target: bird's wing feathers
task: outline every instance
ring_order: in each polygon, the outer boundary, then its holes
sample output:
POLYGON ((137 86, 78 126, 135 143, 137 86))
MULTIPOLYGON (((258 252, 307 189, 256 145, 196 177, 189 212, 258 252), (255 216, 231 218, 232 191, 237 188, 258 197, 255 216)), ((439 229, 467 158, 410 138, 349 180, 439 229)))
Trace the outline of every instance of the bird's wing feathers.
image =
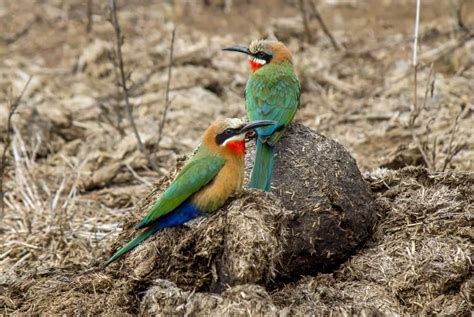
POLYGON ((224 159, 216 156, 208 156, 197 159, 193 159, 187 164, 157 201, 150 212, 145 217, 137 226, 137 228, 141 228, 149 226, 162 216, 172 211, 182 203, 194 193, 210 182, 217 174, 224 164, 224 159))
POLYGON ((250 120, 259 120, 264 119, 273 120, 277 122, 276 126, 263 127, 258 129, 258 133, 263 136, 269 136, 282 127, 286 127, 292 120, 299 106, 300 87, 298 79, 293 75, 286 75, 284 76, 279 76, 278 80, 274 84, 261 77, 251 77, 247 83, 246 90, 246 110, 250 120))

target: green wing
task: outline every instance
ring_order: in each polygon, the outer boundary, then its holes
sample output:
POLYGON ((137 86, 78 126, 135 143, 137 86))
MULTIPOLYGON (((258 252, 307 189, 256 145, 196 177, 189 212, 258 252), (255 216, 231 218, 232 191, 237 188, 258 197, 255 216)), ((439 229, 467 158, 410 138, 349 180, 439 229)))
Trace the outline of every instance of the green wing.
POLYGON ((137 229, 149 226, 162 216, 172 211, 182 203, 194 193, 210 182, 217 174, 223 166, 225 162, 223 158, 215 156, 206 156, 199 158, 190 160, 179 174, 157 201, 150 212, 145 217, 136 227, 137 229))
POLYGON ((271 136, 275 131, 280 130, 282 126, 285 127, 292 121, 299 106, 300 86, 298 79, 293 73, 280 74, 276 78, 267 79, 272 75, 260 76, 252 76, 247 83, 245 92, 246 100, 246 109, 249 120, 258 120, 265 119, 277 121, 277 124, 273 126, 257 128, 260 136, 271 136))

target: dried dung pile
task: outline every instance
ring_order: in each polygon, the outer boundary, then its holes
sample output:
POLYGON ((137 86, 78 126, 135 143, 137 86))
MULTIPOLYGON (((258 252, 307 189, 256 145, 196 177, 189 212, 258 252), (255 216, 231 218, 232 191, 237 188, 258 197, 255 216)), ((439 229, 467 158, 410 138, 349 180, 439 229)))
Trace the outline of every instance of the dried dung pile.
MULTIPOLYGON (((293 281, 303 275, 310 275, 333 269, 348 258, 361 243, 368 237, 376 218, 376 211, 372 202, 372 194, 361 176, 355 160, 340 144, 319 134, 301 124, 291 124, 287 134, 277 145, 273 185, 275 194, 280 198, 284 207, 294 212, 288 226, 289 236, 279 268, 279 276, 293 281)), ((249 156, 249 166, 253 166, 253 151, 249 156)))

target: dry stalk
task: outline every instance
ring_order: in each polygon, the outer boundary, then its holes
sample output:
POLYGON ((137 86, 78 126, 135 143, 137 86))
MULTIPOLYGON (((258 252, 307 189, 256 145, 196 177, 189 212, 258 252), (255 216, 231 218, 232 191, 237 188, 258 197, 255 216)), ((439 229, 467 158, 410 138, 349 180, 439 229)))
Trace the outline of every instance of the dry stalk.
POLYGON ((156 151, 158 151, 160 142, 161 142, 167 114, 169 107, 172 101, 169 98, 170 85, 172 76, 172 71, 174 59, 174 46, 175 40, 176 26, 173 27, 172 33, 170 49, 169 61, 167 81, 165 96, 164 110, 159 126, 159 130, 158 139, 156 145, 156 151))
POLYGON ((110 0, 110 6, 112 18, 112 22, 114 29, 115 35, 116 53, 116 57, 118 61, 118 66, 120 74, 121 87, 126 108, 130 123, 136 137, 139 149, 145 156, 147 160, 152 167, 156 172, 161 173, 158 165, 147 150, 139 134, 138 129, 134 120, 132 110, 132 106, 129 100, 129 91, 127 85, 121 48, 123 40, 119 23, 117 16, 117 9, 115 0, 110 0))
POLYGON ((92 18, 93 12, 93 0, 87 0, 86 14, 87 16, 86 32, 89 33, 92 31, 93 21, 93 16, 92 18))
POLYGON ((419 28, 420 6, 420 1, 422 0, 417 0, 416 5, 416 9, 415 28, 414 33, 413 54, 413 59, 412 63, 414 74, 413 100, 413 106, 416 112, 417 108, 417 72, 418 62, 417 58, 418 48, 418 40, 419 28))
POLYGON ((22 90, 20 94, 12 104, 11 99, 11 90, 7 101, 8 107, 9 114, 8 112, 7 125, 6 138, 2 155, 1 159, 0 174, 0 202, 1 206, 0 221, 3 219, 4 215, 5 204, 4 200, 5 192, 3 188, 4 175, 7 162, 7 151, 10 146, 11 142, 12 120, 15 113, 21 102, 21 100, 25 92, 31 81, 32 77, 31 75, 27 81, 22 90))
POLYGON ((1 34, 0 35, 0 39, 4 41, 7 45, 13 44, 21 38, 27 35, 32 28, 32 27, 40 18, 36 15, 34 18, 29 21, 17 32, 10 36, 5 36, 1 34))
POLYGON ((444 172, 454 157, 456 155, 464 148, 466 144, 462 143, 453 148, 453 143, 458 124, 459 120, 460 117, 463 112, 463 108, 461 110, 456 117, 453 126, 450 136, 447 153, 443 164, 442 171, 443 172, 444 172))
MULTIPOLYGON (((425 147, 418 136, 415 130, 416 128, 416 120, 420 115, 422 111, 426 109, 426 102, 428 99, 428 95, 431 90, 431 95, 433 94, 434 84, 434 79, 432 82, 433 70, 433 64, 431 64, 430 70, 428 75, 427 84, 425 91, 423 102, 421 107, 416 106, 412 110, 410 114, 409 123, 409 127, 413 141, 414 141, 419 151, 422 156, 425 163, 428 168, 434 170, 435 168, 435 158, 436 154, 434 153, 431 154, 432 159, 430 160, 425 147)), ((430 128, 431 120, 426 124, 427 135, 431 132, 430 128)), ((433 146, 433 151, 435 151, 437 147, 433 146)))
POLYGON ((456 9, 456 18, 458 26, 462 31, 468 34, 471 34, 471 32, 469 28, 466 25, 462 17, 462 11, 466 1, 464 0, 460 0, 456 9))
MULTIPOLYGON (((110 122, 113 127, 119 132, 121 136, 125 136, 125 131, 121 124, 123 115, 122 114, 122 110, 120 105, 121 93, 120 85, 115 85, 116 89, 116 93, 113 97, 113 103, 111 107, 116 117, 116 125, 113 121, 109 116, 109 112, 107 108, 103 108, 99 106, 102 112, 107 118, 106 120, 110 122)), ((120 80, 120 75, 118 70, 117 55, 115 50, 112 50, 110 58, 114 66, 113 71, 114 71, 114 75, 118 83, 120 80)), ((130 87, 126 87, 131 91, 133 87, 133 82, 130 87)))
POLYGON ((309 43, 313 43, 313 39, 310 28, 309 27, 309 23, 307 15, 305 9, 305 5, 304 0, 299 0, 299 7, 303 22, 304 30, 305 30, 305 34, 309 43))
MULTIPOLYGON (((414 32, 413 55, 412 63, 413 69, 413 107, 410 114, 409 127, 413 141, 414 141, 426 165, 429 169, 433 170, 434 167, 426 152, 424 147, 415 131, 415 124, 417 119, 425 105, 425 102, 422 108, 418 108, 417 95, 417 83, 418 61, 417 57, 418 49, 419 20, 420 16, 420 0, 417 0, 416 7, 415 29, 414 32)), ((429 76, 428 80, 427 91, 428 89, 432 73, 432 67, 431 67, 429 76)), ((425 97, 427 94, 425 92, 425 97)))
POLYGON ((340 50, 344 48, 344 46, 340 45, 335 39, 332 34, 329 30, 320 13, 318 9, 314 0, 309 0, 310 6, 312 10, 312 12, 314 16, 317 20, 326 36, 328 37, 331 43, 335 50, 340 50))
MULTIPOLYGON (((423 110, 426 110, 426 103, 430 95, 433 96, 434 86, 434 78, 432 81, 433 73, 433 64, 432 62, 428 76, 426 90, 425 88, 424 98, 421 106, 413 109, 410 114, 409 126, 412 138, 421 154, 425 163, 429 169, 434 171, 438 170, 436 162, 437 156, 437 142, 438 140, 436 136, 433 138, 431 150, 428 145, 428 139, 422 142, 415 131, 416 120, 420 115, 423 110), (428 154, 430 151, 430 157, 428 154)), ((451 131, 446 156, 443 162, 441 170, 443 173, 456 155, 465 148, 466 144, 465 142, 453 146, 458 124, 464 110, 462 109, 457 115, 454 121, 451 131)), ((434 119, 433 118, 427 122, 425 127, 427 139, 432 132, 430 126, 434 119)))
POLYGON ((114 122, 111 117, 109 109, 101 102, 98 102, 97 104, 101 112, 101 116, 119 133, 122 137, 125 136, 125 132, 122 126, 121 125, 122 118, 120 109, 117 98, 115 96, 113 101, 117 102, 117 104, 114 109, 117 117, 117 122, 114 122))

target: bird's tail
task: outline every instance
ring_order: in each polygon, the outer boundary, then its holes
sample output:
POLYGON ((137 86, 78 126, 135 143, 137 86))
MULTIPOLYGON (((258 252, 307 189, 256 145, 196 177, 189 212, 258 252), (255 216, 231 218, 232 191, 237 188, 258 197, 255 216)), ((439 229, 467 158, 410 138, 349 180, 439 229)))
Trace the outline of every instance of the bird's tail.
POLYGON ((255 158, 251 176, 250 184, 250 188, 254 188, 261 189, 267 191, 271 191, 271 186, 273 166, 273 161, 275 148, 267 143, 263 142, 262 138, 258 137, 257 139, 256 150, 255 158))
POLYGON ((126 253, 130 251, 136 247, 155 233, 160 230, 166 228, 186 223, 188 221, 197 217, 204 215, 199 209, 189 202, 185 202, 178 207, 178 208, 171 212, 159 218, 156 222, 151 224, 148 228, 118 251, 109 259, 104 263, 104 268, 119 258, 126 253))
POLYGON ((136 247, 145 240, 151 236, 156 232, 161 229, 161 225, 157 224, 153 226, 148 228, 144 231, 138 236, 132 240, 123 247, 104 263, 104 267, 108 266, 110 264, 119 258, 126 253, 130 251, 136 247))

